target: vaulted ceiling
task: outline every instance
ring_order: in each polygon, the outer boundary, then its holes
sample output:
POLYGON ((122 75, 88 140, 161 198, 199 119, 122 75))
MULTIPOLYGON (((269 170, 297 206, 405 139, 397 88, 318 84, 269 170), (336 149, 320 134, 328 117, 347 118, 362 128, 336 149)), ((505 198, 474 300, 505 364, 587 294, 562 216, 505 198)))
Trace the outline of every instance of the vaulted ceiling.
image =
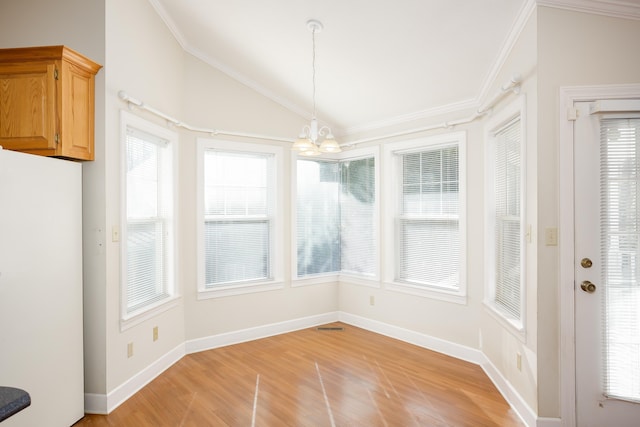
MULTIPOLYGON (((533 6, 533 0, 196 0, 149 0, 185 50, 304 117, 310 118, 312 110, 312 35, 306 24, 309 19, 319 20, 325 28, 316 35, 316 97, 318 118, 332 126, 336 134, 347 134, 407 121, 445 109, 475 107, 484 97, 501 61, 521 26, 523 19, 533 6)), ((538 2, 574 6, 585 0, 538 0, 538 2)), ((605 6, 615 0, 586 0, 589 4, 597 3, 605 6)), ((640 0, 626 0, 640 7, 640 0)))

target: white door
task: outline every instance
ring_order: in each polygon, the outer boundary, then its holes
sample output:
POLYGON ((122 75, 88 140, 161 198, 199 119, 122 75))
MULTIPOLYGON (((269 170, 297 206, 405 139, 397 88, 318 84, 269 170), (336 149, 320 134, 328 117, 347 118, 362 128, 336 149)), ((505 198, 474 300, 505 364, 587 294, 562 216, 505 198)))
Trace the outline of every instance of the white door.
POLYGON ((574 126, 575 190, 575 282, 576 418, 578 427, 623 426, 640 426, 640 196, 640 114, 618 112, 630 107, 632 103, 626 101, 625 108, 612 106, 605 103, 580 102, 575 104, 579 114, 574 126), (606 113, 591 112, 593 108, 611 111, 606 113))

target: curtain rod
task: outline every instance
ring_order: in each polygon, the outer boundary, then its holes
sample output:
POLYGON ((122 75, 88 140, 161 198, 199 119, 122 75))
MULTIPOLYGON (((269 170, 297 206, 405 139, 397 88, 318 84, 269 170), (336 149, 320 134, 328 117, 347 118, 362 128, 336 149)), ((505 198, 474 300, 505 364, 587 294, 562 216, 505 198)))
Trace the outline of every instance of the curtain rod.
MULTIPOLYGON (((498 93, 486 103, 476 110, 476 112, 467 118, 445 122, 420 128, 403 131, 396 133, 379 136, 352 141, 340 144, 341 147, 351 147, 361 143, 370 142, 418 133, 443 128, 451 128, 455 126, 472 122, 481 117, 491 112, 493 107, 504 97, 511 91, 517 94, 520 90, 521 80, 520 74, 514 74, 508 82, 503 85, 498 93)), ((128 103, 129 107, 136 107, 147 111, 165 120, 172 126, 180 127, 195 132, 205 133, 214 136, 222 135, 227 136, 243 137, 266 140, 291 143, 296 142, 292 139, 255 134, 195 127, 178 120, 131 96, 123 90, 118 92, 119 98, 128 103)))
POLYGON ((283 138, 257 134, 236 132, 196 127, 190 125, 178 120, 131 96, 123 90, 118 92, 119 98, 128 103, 129 107, 135 107, 149 112, 167 121, 169 125, 183 128, 190 131, 204 133, 214 136, 219 136, 217 135, 244 137, 258 139, 291 143, 295 140, 283 138))
POLYGON ((501 87, 499 92, 486 103, 476 110, 476 112, 467 118, 444 122, 437 124, 428 126, 375 137, 367 138, 349 142, 343 144, 340 146, 351 146, 367 142, 371 142, 383 139, 388 139, 437 129, 446 128, 451 128, 455 126, 472 122, 481 117, 491 112, 494 106, 511 91, 519 94, 522 77, 518 74, 514 74, 507 83, 501 87))

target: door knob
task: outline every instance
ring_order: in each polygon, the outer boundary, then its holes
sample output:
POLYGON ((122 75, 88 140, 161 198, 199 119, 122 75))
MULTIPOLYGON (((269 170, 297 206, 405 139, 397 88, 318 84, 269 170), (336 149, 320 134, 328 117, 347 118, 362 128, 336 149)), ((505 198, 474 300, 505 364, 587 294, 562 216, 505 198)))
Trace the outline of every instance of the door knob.
POLYGON ((591 282, 587 280, 586 280, 581 283, 581 289, 586 292, 589 293, 594 293, 596 289, 596 285, 591 282))
POLYGON ((581 266, 584 268, 588 268, 592 267, 593 263, 592 262, 589 258, 583 258, 581 261, 581 266))

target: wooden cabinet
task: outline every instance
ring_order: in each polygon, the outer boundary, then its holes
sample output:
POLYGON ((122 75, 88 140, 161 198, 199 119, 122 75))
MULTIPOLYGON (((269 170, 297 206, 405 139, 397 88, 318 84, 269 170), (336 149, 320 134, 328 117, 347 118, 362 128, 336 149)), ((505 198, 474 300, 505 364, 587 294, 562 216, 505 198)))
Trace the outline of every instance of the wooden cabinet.
POLYGON ((7 149, 42 155, 81 160, 94 160, 95 75, 102 66, 65 46, 47 46, 43 47, 0 49, 0 145, 7 149))

